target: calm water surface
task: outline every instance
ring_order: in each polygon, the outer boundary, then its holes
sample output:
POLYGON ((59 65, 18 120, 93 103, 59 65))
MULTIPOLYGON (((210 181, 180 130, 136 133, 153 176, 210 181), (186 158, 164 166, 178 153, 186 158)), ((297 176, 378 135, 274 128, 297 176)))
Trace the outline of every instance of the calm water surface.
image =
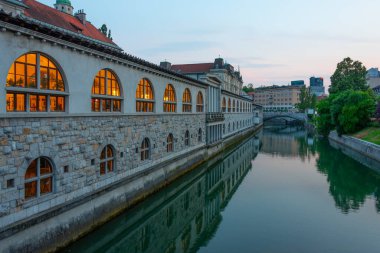
POLYGON ((154 253, 199 252, 203 253, 262 252, 319 252, 343 253, 358 252, 380 252, 380 175, 367 167, 353 160, 332 147, 325 141, 320 141, 307 135, 302 129, 290 128, 286 129, 268 129, 243 143, 238 147, 220 156, 218 161, 212 165, 204 165, 159 193, 64 250, 66 252, 99 252, 154 253))

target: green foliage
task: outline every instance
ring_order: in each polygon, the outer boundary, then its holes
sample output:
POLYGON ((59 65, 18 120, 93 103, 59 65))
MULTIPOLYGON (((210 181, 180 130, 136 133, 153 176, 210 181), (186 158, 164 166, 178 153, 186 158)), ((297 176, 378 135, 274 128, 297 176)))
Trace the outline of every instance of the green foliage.
POLYGON ((317 120, 317 126, 318 132, 324 136, 328 136, 329 132, 335 128, 339 135, 354 133, 364 128, 369 124, 371 116, 372 116, 375 110, 375 99, 369 91, 354 91, 350 90, 341 93, 332 95, 327 99, 320 101, 317 106, 318 115, 317 120))
POLYGON ((305 110, 311 108, 311 109, 315 109, 317 101, 317 100, 316 96, 311 94, 310 89, 309 89, 304 86, 301 88, 300 97, 300 103, 299 103, 295 105, 297 109, 301 112, 305 112, 305 110))
POLYGON ((250 92, 254 92, 254 88, 252 87, 250 87, 244 86, 242 90, 246 93, 250 92))
POLYGON ((106 25, 107 24, 103 24, 100 29, 99 27, 99 29, 105 36, 109 35, 106 33, 108 33, 108 29, 106 25))
POLYGON ((367 126, 375 110, 375 99, 369 92, 365 91, 346 91, 332 97, 331 108, 331 112, 332 122, 336 127, 336 129, 339 135, 349 133, 353 133, 362 129, 367 126))
POLYGON ((362 63, 358 61, 354 61, 349 58, 345 58, 342 62, 338 63, 337 68, 335 72, 331 78, 331 85, 329 91, 330 94, 334 94, 348 90, 361 90, 363 91, 368 90, 368 86, 366 82, 366 75, 367 71, 365 67, 362 63))
POLYGON ((331 102, 329 98, 327 99, 321 100, 317 105, 318 117, 317 115, 316 121, 317 125, 316 123, 318 133, 326 137, 328 136, 330 132, 334 127, 333 123, 332 122, 330 109, 331 105, 331 102))

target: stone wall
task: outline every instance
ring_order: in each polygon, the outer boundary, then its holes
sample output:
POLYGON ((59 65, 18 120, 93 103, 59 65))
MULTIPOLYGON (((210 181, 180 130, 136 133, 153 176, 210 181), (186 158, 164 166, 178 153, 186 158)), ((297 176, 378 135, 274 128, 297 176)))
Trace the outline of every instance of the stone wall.
POLYGON ((0 216, 0 231, 8 225, 32 216, 54 207, 92 193, 127 177, 131 177, 157 164, 171 160, 180 155, 205 146, 204 139, 198 143, 198 130, 202 128, 202 133, 205 134, 205 117, 202 113, 191 115, 163 115, 141 116, 77 117, 39 118, 13 118, 0 120, 0 182, 1 186, 0 197, 1 201, 0 216), (54 167, 53 193, 26 201, 24 199, 24 178, 26 170, 32 161, 40 157, 47 157, 54 167), (100 175, 100 153, 106 145, 111 145, 114 149, 116 166, 114 172, 104 175, 100 175), (147 161, 141 161, 140 154, 141 143, 146 136, 151 142, 151 158, 147 161), (168 154, 166 144, 168 133, 174 134, 174 152, 168 154), (190 146, 185 146, 184 137, 187 129, 190 133, 190 146), (7 184, 8 180, 14 180, 14 185, 10 187, 7 184))
MULTIPOLYGON (((353 137, 347 136, 345 136, 339 137, 336 131, 333 131, 329 136, 329 140, 335 142, 360 154, 370 159, 369 160, 369 162, 366 158, 365 165, 372 167, 371 164, 376 163, 374 164, 379 164, 380 162, 380 146, 375 144, 364 141, 353 137)), ((352 157, 354 158, 360 162, 363 162, 363 159, 356 159, 356 157, 352 157)))

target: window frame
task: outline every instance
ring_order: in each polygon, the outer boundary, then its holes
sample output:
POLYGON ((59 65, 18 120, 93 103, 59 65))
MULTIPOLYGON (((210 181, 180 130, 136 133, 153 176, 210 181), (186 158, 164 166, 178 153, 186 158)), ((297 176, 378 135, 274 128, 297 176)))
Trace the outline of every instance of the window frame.
POLYGON ((91 91, 91 112, 98 113, 122 113, 123 105, 123 99, 121 85, 118 77, 114 71, 110 69, 105 68, 98 71, 93 80, 93 83, 91 91), (113 87, 115 85, 116 95, 112 95, 113 91, 114 91, 113 87), (99 91, 97 94, 97 88, 99 91), (101 91, 104 90, 104 93, 101 91))
POLYGON ((146 161, 151 159, 151 146, 149 138, 145 137, 147 138, 144 138, 141 144, 140 149, 140 160, 142 161, 146 161))
POLYGON ((54 183, 55 175, 55 170, 52 162, 46 157, 38 157, 31 162, 27 168, 24 175, 24 197, 25 201, 28 201, 40 198, 54 193, 54 189, 55 185, 54 183), (41 194, 41 181, 50 178, 51 180, 51 191, 44 194, 41 194), (27 184, 34 183, 32 182, 36 182, 36 195, 27 198, 26 195, 27 184), (41 159, 45 160, 50 167, 51 169, 51 173, 45 174, 41 176, 41 159), (36 175, 35 177, 26 179, 26 175, 28 171, 31 167, 34 162, 36 162, 36 175))
POLYGON ((136 102, 136 106, 135 111, 139 113, 154 113, 155 111, 155 97, 153 85, 150 81, 150 80, 146 78, 142 78, 137 85, 135 96, 136 102), (137 96, 139 95, 136 94, 140 93, 140 87, 142 87, 142 93, 141 93, 143 98, 137 96), (145 99, 146 96, 151 96, 151 99, 145 99), (147 92, 148 86, 151 92, 147 92), (149 107, 150 108, 152 109, 150 111, 149 107))
POLYGON ((167 135, 167 144, 166 142, 167 149, 167 153, 175 152, 174 151, 174 138, 172 133, 169 133, 168 137, 167 135))
POLYGON ((102 150, 99 160, 99 174, 100 176, 104 176, 115 172, 116 164, 116 155, 115 148, 111 145, 106 145, 102 150), (108 155, 108 150, 111 150, 112 154, 112 155, 110 158, 108 155), (112 167, 113 168, 109 169, 109 164, 108 164, 111 160, 112 162, 112 167), (102 164, 105 164, 104 169, 104 173, 102 173, 102 164), (104 158, 102 158, 103 151, 105 154, 104 158))
POLYGON ((204 99, 203 95, 201 91, 199 91, 197 95, 197 105, 196 109, 197 113, 203 113, 204 111, 204 99))
POLYGON ((182 112, 187 113, 191 113, 192 111, 192 97, 191 92, 189 88, 186 88, 183 93, 182 100, 182 112))
POLYGON ((176 93, 174 88, 172 84, 168 83, 166 87, 164 92, 163 103, 163 111, 167 113, 175 113, 177 110, 177 104, 176 93))
POLYGON ((8 69, 5 87, 5 97, 6 107, 5 109, 7 113, 30 113, 34 114, 43 113, 64 113, 67 111, 68 97, 67 87, 63 72, 59 65, 52 57, 40 52, 28 52, 18 57, 8 69), (32 96, 46 96, 44 107, 43 105, 44 111, 39 107, 37 103, 34 111, 32 96), (22 77, 24 84, 20 85, 10 84, 10 76, 12 76, 17 83, 17 76, 22 77), (23 74, 16 74, 19 73, 16 66, 20 66, 23 65, 23 74), (32 76, 34 80, 34 85, 28 85, 27 82, 32 76), (55 106, 53 107, 52 99, 56 98, 55 106), (23 102, 19 103, 20 100, 16 97, 23 97, 23 102), (30 75, 29 71, 34 72, 34 75, 30 75), (41 77, 44 72, 47 77, 41 77), (43 84, 46 78, 46 88, 43 84), (55 78, 51 77, 55 75, 55 78))
POLYGON ((184 145, 188 147, 189 145, 190 147, 190 134, 189 130, 186 130, 184 140, 184 145))

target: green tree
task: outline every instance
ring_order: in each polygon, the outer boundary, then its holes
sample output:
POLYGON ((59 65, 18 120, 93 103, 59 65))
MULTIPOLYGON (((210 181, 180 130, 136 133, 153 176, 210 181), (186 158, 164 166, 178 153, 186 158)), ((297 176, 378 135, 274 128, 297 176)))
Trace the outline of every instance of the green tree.
POLYGON ((243 86, 243 91, 247 93, 250 92, 254 92, 254 88, 252 87, 243 86))
POLYGON ((107 24, 103 24, 101 27, 100 29, 99 27, 99 31, 100 31, 106 36, 108 36, 108 29, 106 25, 107 24))
POLYGON ((311 94, 310 89, 305 87, 304 85, 301 89, 300 94, 300 103, 299 103, 295 105, 298 110, 302 112, 303 112, 307 109, 312 108, 310 109, 315 109, 316 105, 317 99, 315 95, 311 94))
POLYGON ((331 106, 331 114, 332 122, 336 127, 336 129, 339 135, 343 134, 347 134, 356 132, 362 129, 367 126, 369 122, 375 111, 376 101, 372 93, 368 91, 356 91, 348 90, 332 97, 331 106))
POLYGON ((342 62, 338 63, 337 68, 335 72, 331 78, 331 85, 329 91, 330 95, 348 90, 361 90, 363 91, 368 89, 368 86, 366 82, 366 75, 367 71, 365 67, 362 63, 358 61, 354 61, 348 57, 343 60, 342 62))
POLYGON ((318 115, 316 120, 317 124, 317 132, 325 137, 327 137, 332 129, 334 129, 334 125, 332 122, 330 107, 331 107, 331 103, 330 98, 328 98, 320 101, 317 105, 317 109, 318 115))

